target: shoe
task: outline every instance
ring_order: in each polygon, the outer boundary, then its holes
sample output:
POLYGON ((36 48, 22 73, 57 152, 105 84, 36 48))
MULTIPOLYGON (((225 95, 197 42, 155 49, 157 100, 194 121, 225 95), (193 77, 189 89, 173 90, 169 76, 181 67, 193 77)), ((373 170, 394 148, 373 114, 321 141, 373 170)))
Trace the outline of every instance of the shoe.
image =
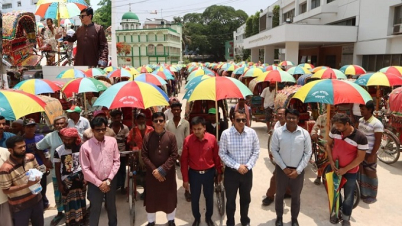
POLYGON ((168 226, 176 226, 174 220, 169 220, 168 222, 168 226))
POLYGON ((289 194, 285 194, 284 197, 286 199, 291 198, 291 195, 289 194))
POLYGON ((283 226, 283 221, 282 217, 277 217, 276 221, 275 222, 275 226, 283 226))
POLYGON ((337 224, 341 221, 340 220, 336 215, 334 215, 330 217, 330 222, 333 224, 337 224))
POLYGON ((298 219, 292 219, 291 224, 293 226, 299 226, 299 224, 297 220, 298 219))
POLYGON ((186 190, 184 195, 187 202, 191 202, 191 193, 190 195, 189 191, 186 190))
POLYGON ((50 224, 51 226, 55 226, 58 225, 58 224, 64 217, 65 216, 64 213, 60 212, 52 219, 52 220, 50 224))
POLYGON ((362 201, 367 204, 372 204, 376 202, 377 200, 376 199, 371 197, 366 197, 368 198, 362 198, 362 201))
POLYGON ((315 186, 316 185, 320 185, 321 183, 321 177, 317 177, 314 181, 315 186))
POLYGON ((149 226, 155 226, 155 222, 150 222, 146 225, 149 226))
POLYGON ((194 220, 193 224, 191 225, 194 226, 199 226, 200 224, 200 220, 194 220))
POLYGON ((349 220, 343 220, 342 222, 342 226, 350 226, 351 224, 349 220))
POLYGON ((215 226, 215 224, 211 219, 208 219, 206 220, 207 226, 215 226))
POLYGON ((267 197, 262 200, 262 205, 264 206, 268 206, 275 200, 269 197, 267 197))

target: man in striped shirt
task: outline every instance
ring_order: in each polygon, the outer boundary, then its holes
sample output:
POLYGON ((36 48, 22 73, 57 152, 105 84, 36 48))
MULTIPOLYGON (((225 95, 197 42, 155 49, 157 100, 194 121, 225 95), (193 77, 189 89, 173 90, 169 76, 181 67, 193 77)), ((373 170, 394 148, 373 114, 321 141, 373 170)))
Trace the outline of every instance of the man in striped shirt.
POLYGON ((252 186, 252 170, 259 156, 260 148, 258 137, 255 131, 245 125, 247 120, 246 113, 242 110, 236 110, 234 113, 233 126, 226 130, 222 133, 220 142, 219 155, 226 166, 224 174, 224 185, 226 192, 227 203, 226 204, 227 226, 235 226, 234 216, 236 207, 236 195, 239 190, 240 202, 240 219, 242 226, 250 226, 250 219, 248 216, 249 205, 251 201, 250 193, 252 186))
POLYGON ((30 153, 26 153, 26 145, 23 137, 19 136, 14 136, 6 140, 7 147, 10 152, 10 155, 6 162, 0 167, 0 186, 3 191, 8 197, 8 201, 12 212, 13 222, 15 226, 28 226, 30 219, 33 226, 43 226, 44 222, 43 211, 44 211, 41 193, 33 194, 28 187, 40 182, 40 177, 35 181, 28 181, 26 175, 29 169, 39 168, 34 155, 30 153))

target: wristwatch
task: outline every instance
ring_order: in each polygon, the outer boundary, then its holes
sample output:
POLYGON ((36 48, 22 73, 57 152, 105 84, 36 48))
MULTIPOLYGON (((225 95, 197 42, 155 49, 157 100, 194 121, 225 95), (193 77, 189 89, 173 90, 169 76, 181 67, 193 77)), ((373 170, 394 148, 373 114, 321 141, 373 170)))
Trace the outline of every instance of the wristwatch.
POLYGON ((109 186, 111 185, 109 184, 111 184, 109 179, 106 180, 106 185, 109 186))

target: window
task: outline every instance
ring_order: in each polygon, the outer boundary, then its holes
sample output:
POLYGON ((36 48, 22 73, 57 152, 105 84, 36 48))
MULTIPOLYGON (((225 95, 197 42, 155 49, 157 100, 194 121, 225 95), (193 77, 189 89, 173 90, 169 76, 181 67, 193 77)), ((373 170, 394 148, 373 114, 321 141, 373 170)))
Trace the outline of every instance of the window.
POLYGON ((300 13, 300 14, 305 13, 307 10, 307 2, 303 2, 305 3, 300 4, 300 11, 299 9, 300 13))
POLYGON ((327 0, 327 4, 332 2, 336 0, 327 0))
POLYGON ((402 5, 395 7, 394 14, 394 25, 398 24, 402 24, 402 5))
POLYGON ((151 44, 149 46, 148 44, 148 48, 147 51, 148 49, 147 54, 150 55, 155 55, 155 46, 151 44))
POLYGON ((354 17, 355 18, 351 18, 344 20, 335 22, 330 24, 331 25, 342 25, 351 26, 355 26, 356 24, 356 18, 354 17))
POLYGON ((21 7, 21 1, 18 1, 17 3, 17 7, 21 7))
POLYGON ((295 9, 291 10, 283 14, 283 22, 286 23, 288 18, 289 19, 291 20, 288 22, 293 22, 293 18, 295 13, 295 9))
POLYGON ((362 66, 364 68, 368 71, 374 72, 379 70, 385 67, 395 65, 401 65, 402 61, 401 63, 402 55, 400 54, 389 54, 385 55, 363 55, 362 66))
POLYGON ((2 9, 7 9, 12 8, 12 4, 10 3, 6 4, 4 4, 2 5, 2 9))
POLYGON ((311 9, 312 9, 316 8, 320 6, 320 0, 311 0, 311 9))

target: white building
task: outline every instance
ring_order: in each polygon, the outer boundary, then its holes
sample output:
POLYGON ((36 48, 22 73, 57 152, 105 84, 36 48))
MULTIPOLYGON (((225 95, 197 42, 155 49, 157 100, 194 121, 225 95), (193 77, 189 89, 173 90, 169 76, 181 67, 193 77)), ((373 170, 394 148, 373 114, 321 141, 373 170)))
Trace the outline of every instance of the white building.
POLYGON ((264 49, 264 61, 271 64, 274 60, 274 49, 284 49, 286 59, 297 63, 310 62, 315 65, 325 65, 337 68, 346 64, 356 64, 361 65, 369 71, 375 71, 383 67, 391 65, 402 65, 402 2, 398 0, 280 0, 270 6, 260 14, 260 33, 244 39, 243 44, 245 49, 251 49, 252 61, 258 61, 258 49, 264 49), (280 7, 279 26, 272 28, 273 10, 276 4, 280 7))
POLYGON ((234 57, 237 58, 242 58, 243 56, 243 52, 244 48, 243 43, 243 39, 245 39, 245 34, 246 24, 244 24, 238 28, 237 29, 237 30, 233 32, 233 37, 234 41, 233 45, 234 51, 234 57))
MULTIPOLYGON (((0 0, 1 8, 1 12, 4 13, 15 11, 18 11, 31 12, 35 13, 36 9, 36 3, 40 0, 0 0)), ((37 21, 41 20, 40 16, 35 16, 37 21)))

